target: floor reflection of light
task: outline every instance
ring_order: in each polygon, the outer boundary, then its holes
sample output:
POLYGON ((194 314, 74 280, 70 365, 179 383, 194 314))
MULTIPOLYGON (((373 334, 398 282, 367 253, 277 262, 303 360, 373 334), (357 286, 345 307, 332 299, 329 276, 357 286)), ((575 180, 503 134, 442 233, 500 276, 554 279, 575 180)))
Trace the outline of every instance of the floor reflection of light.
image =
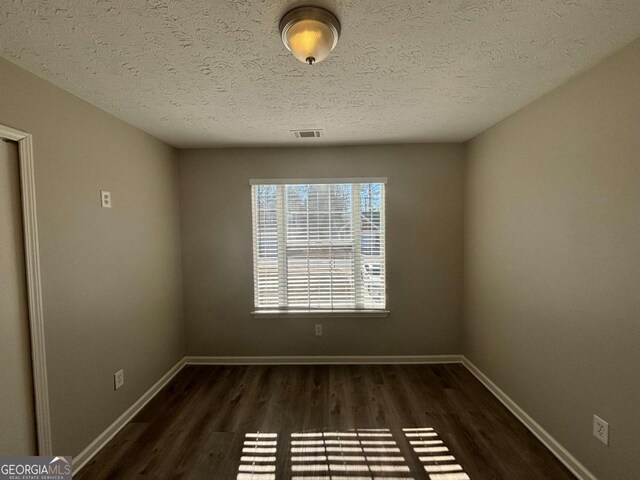
POLYGON ((461 471, 462 469, 463 468, 459 465, 455 464, 452 464, 448 465, 426 465, 424 469, 428 472, 444 472, 461 471))
POLYGON ((470 478, 466 473, 462 472, 458 473, 451 473, 433 474, 429 474, 430 480, 469 480, 470 478))
POLYGON ((364 450, 360 447, 345 447, 327 446, 326 449, 327 452, 335 452, 356 453, 360 453, 364 450))
POLYGON ((276 448, 274 447, 256 447, 250 446, 252 447, 243 447, 242 452, 245 453, 276 453, 276 448))
MULTIPOLYGON (((297 432, 291 433, 289 449, 290 458, 289 476, 276 475, 276 455, 279 443, 277 433, 246 433, 236 480, 275 480, 281 478, 292 480, 412 480, 410 467, 392 433, 389 429, 354 429, 349 431, 297 432)), ((471 480, 432 427, 412 427, 403 430, 407 443, 417 455, 430 480, 471 480)))
POLYGON ((418 454, 429 454, 427 455, 419 455, 419 459, 428 475, 430 480, 470 480, 470 478, 463 470, 462 466, 457 463, 455 458, 449 451, 442 440, 437 439, 438 435, 432 428, 428 427, 422 428, 407 428, 403 429, 404 433, 413 449, 418 454))
POLYGON ((342 455, 329 455, 328 457, 328 461, 354 461, 365 462, 367 457, 363 456, 343 455, 342 455))
POLYGON ((291 447, 290 451, 293 453, 323 453, 325 452, 325 448, 324 446, 320 447, 314 447, 308 446, 310 447, 291 447))
POLYGON ((368 462, 404 462, 405 458, 401 456, 367 456, 366 458, 368 462))
MULTIPOLYGON (((331 476, 293 476, 292 475, 291 480, 331 480, 331 476)), ((354 479, 349 479, 352 480, 354 479)))
POLYGON ((309 432, 291 433, 291 480, 414 480, 409 475, 410 469, 389 429, 378 428, 341 431, 309 432))
POLYGON ((356 471, 363 472, 369 471, 369 466, 365 464, 330 464, 329 467, 331 471, 356 471))
POLYGON ((269 474, 247 473, 238 473, 237 477, 237 480, 274 480, 276 479, 275 474, 269 474))
POLYGON ((396 447, 365 447, 363 448, 364 452, 368 452, 373 453, 373 452, 386 453, 400 453, 400 449, 396 447))
POLYGON ((437 446, 435 447, 414 447, 414 451, 417 453, 435 453, 448 452, 449 450, 447 447, 443 446, 437 446))
POLYGON ((413 440, 409 442, 412 445, 442 445, 444 441, 438 440, 413 440))
POLYGON ((292 456, 291 459, 294 462, 308 462, 312 461, 319 462, 325 462, 327 461, 327 457, 323 455, 319 455, 321 456, 292 456))
POLYGON ((276 458, 275 454, 277 449, 277 433, 270 433, 257 432, 245 434, 245 438, 242 449, 242 453, 247 455, 242 455, 238 469, 237 480, 275 480, 276 465, 275 464, 276 458))
POLYGON ((369 467, 372 472, 409 472, 410 470, 407 465, 370 465, 369 467))
POLYGON ((424 463, 431 462, 446 462, 455 461, 455 457, 451 455, 445 455, 441 456, 421 456, 419 457, 420 461, 424 463))
POLYGON ((295 464, 291 466, 293 472, 317 472, 328 471, 329 469, 328 465, 324 464, 295 464))
POLYGON ((324 443, 328 445, 359 445, 361 441, 357 440, 325 440, 324 443))
POLYGON ((413 477, 402 477, 380 476, 373 476, 350 475, 346 476, 342 475, 318 476, 308 476, 292 476, 290 480, 414 480, 413 477))
POLYGON ((257 473, 270 472, 275 472, 275 465, 271 465, 257 464, 256 465, 248 464, 250 465, 242 464, 238 467, 240 472, 253 472, 257 473))

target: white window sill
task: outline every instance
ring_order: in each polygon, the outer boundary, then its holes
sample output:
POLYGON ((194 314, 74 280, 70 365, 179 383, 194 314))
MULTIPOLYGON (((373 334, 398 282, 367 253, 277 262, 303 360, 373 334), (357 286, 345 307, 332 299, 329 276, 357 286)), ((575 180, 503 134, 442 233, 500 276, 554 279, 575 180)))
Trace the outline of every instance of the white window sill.
POLYGON ((338 318, 350 318, 354 317, 363 318, 381 318, 386 317, 391 313, 386 310, 260 310, 251 312, 251 315, 257 318, 338 318))

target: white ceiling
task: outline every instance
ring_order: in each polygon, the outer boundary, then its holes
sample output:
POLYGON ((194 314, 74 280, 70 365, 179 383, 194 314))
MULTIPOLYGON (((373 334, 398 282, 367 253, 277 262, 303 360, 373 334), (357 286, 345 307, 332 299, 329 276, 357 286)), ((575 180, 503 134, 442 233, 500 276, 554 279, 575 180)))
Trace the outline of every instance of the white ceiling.
POLYGON ((0 55, 97 106, 177 147, 465 141, 616 50, 640 36, 640 0, 332 0, 307 2, 330 8, 342 22, 342 36, 334 52, 323 62, 311 68, 295 60, 279 41, 278 20, 288 9, 306 2, 277 0, 65 0, 31 1, 3 0, 0 10, 0 55), (294 140, 290 129, 324 128, 325 138, 294 140))

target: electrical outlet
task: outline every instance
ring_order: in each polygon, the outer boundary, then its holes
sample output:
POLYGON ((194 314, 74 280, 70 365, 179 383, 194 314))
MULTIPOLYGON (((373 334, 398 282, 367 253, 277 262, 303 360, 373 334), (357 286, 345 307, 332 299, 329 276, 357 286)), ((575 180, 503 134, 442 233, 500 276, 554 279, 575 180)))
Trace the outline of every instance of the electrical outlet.
POLYGON ((316 325, 315 326, 315 336, 322 336, 323 334, 323 328, 322 324, 318 324, 316 325))
POLYGON ((101 199, 101 204, 102 208, 111 208, 112 206, 111 196, 111 192, 102 190, 100 191, 101 199))
POLYGON ((599 440, 606 445, 610 444, 609 443, 609 424, 605 421, 596 415, 593 415, 593 435, 599 440))
POLYGON ((122 387, 124 383, 124 370, 120 370, 114 374, 114 390, 116 390, 122 387))

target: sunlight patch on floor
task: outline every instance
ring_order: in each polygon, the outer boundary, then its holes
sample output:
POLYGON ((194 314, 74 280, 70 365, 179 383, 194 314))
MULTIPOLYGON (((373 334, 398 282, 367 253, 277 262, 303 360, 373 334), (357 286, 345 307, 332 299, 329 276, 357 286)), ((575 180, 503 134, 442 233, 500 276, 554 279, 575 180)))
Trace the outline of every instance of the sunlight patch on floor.
POLYGON ((410 469, 401 453, 398 445, 389 429, 357 429, 345 431, 307 432, 291 433, 290 459, 292 476, 290 480, 411 480, 410 469))
POLYGON ((237 480, 276 480, 276 474, 277 433, 254 432, 245 434, 245 439, 243 443, 241 460, 238 469, 237 480))
POLYGON ((418 477, 423 479, 425 472, 430 480, 471 480, 432 427, 412 427, 402 429, 405 437, 400 446, 389 429, 354 429, 343 431, 294 432, 290 434, 289 445, 281 445, 288 464, 286 475, 276 471, 278 455, 278 434, 261 432, 247 433, 242 448, 242 454, 236 480, 274 480, 282 478, 293 480, 414 480, 411 469, 416 466, 414 457, 410 463, 402 453, 401 447, 408 455, 407 444, 412 449, 424 470, 418 477))
POLYGON ((405 428, 403 430, 408 441, 415 453, 418 454, 419 459, 428 475, 430 480, 470 480, 470 478, 463 470, 462 466, 457 463, 455 457, 450 452, 433 428, 427 427, 405 428))

